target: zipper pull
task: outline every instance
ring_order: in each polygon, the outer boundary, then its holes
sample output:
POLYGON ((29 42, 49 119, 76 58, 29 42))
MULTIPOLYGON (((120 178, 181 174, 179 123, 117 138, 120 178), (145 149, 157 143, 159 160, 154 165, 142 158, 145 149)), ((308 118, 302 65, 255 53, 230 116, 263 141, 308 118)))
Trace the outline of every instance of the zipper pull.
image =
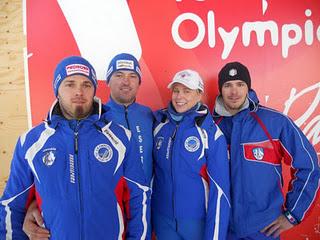
POLYGON ((75 152, 77 155, 78 151, 78 132, 76 132, 74 133, 75 137, 74 142, 75 148, 75 152))
POLYGON ((171 137, 172 140, 174 140, 176 135, 177 130, 179 125, 176 125, 176 127, 171 137))
POLYGON ((128 117, 128 107, 125 106, 125 119, 127 124, 127 128, 130 130, 131 130, 130 127, 128 117))

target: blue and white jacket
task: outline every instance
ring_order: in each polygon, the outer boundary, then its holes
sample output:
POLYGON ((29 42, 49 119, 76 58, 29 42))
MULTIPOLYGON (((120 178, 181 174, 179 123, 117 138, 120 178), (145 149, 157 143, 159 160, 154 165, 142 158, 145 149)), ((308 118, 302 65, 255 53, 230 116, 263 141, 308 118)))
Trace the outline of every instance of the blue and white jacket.
POLYGON ((241 238, 261 230, 284 213, 291 224, 296 224, 302 221, 315 199, 319 184, 319 167, 316 152, 303 133, 290 118, 272 109, 261 106, 254 91, 250 90, 246 105, 240 112, 232 116, 226 111, 221 100, 221 96, 218 96, 213 115, 216 122, 226 137, 230 150, 232 211, 230 221, 230 229, 241 238), (283 184, 282 163, 289 165, 291 169, 291 178, 287 195, 283 197, 282 188, 283 184))
POLYGON ((131 132, 107 119, 101 113, 101 104, 95 103, 95 113, 86 119, 80 121, 74 120, 68 120, 55 113, 59 107, 55 104, 46 121, 32 129, 24 135, 19 138, 12 161, 10 175, 5 189, 0 201, 0 239, 28 239, 21 229, 28 203, 35 196, 45 222, 45 226, 50 232, 52 239, 145 239, 148 225, 147 216, 148 201, 150 192, 146 183, 137 149, 137 145, 131 136, 131 132))
POLYGON ((152 130, 154 118, 151 109, 145 106, 139 104, 135 102, 126 107, 123 105, 117 103, 110 97, 109 101, 105 105, 111 109, 107 113, 108 118, 125 127, 131 131, 132 135, 136 140, 139 146, 139 151, 140 159, 143 164, 143 169, 146 176, 147 182, 150 183, 152 178, 152 173, 153 169, 152 162, 152 151, 153 141, 152 130))
POLYGON ((180 219, 205 220, 205 235, 202 239, 218 239, 225 240, 228 226, 230 206, 229 197, 229 165, 227 157, 227 147, 225 139, 221 131, 215 124, 207 108, 202 104, 199 109, 186 113, 178 125, 166 109, 157 111, 155 114, 156 122, 154 128, 154 146, 153 150, 154 158, 154 175, 152 199, 152 213, 167 217, 173 219, 180 219))

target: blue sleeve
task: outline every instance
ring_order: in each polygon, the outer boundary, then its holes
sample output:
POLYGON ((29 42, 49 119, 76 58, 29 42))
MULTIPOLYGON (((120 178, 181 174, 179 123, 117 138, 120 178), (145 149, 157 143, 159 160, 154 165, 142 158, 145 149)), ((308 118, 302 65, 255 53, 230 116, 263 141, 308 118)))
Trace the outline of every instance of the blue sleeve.
POLYGON ((19 140, 16 146, 11 164, 10 175, 4 191, 2 196, 0 200, 0 240, 9 239, 14 239, 18 240, 23 239, 28 239, 24 232, 23 233, 22 227, 25 215, 28 200, 34 192, 33 189, 33 176, 28 164, 27 160, 22 156, 24 156, 21 144, 21 140, 19 140))
POLYGON ((138 146, 134 138, 131 138, 130 145, 127 150, 126 158, 124 164, 124 176, 129 192, 125 204, 127 209, 129 209, 128 220, 128 226, 126 235, 126 239, 130 240, 137 239, 150 239, 151 234, 150 223, 150 189, 146 181, 139 155, 138 146))
POLYGON ((291 179, 289 185, 289 189, 286 198, 286 208, 295 219, 299 222, 303 220, 307 212, 314 202, 319 188, 319 167, 317 155, 313 147, 299 128, 294 123, 291 119, 287 119, 284 123, 280 138, 282 145, 282 154, 284 157, 284 162, 291 167, 291 179))
POLYGON ((214 239, 225 240, 227 236, 228 227, 229 223, 230 205, 230 190, 229 167, 229 161, 227 155, 227 146, 226 141, 223 134, 217 126, 214 136, 209 136, 209 143, 207 157, 207 171, 209 179, 209 192, 207 214, 205 235, 205 239, 214 239))

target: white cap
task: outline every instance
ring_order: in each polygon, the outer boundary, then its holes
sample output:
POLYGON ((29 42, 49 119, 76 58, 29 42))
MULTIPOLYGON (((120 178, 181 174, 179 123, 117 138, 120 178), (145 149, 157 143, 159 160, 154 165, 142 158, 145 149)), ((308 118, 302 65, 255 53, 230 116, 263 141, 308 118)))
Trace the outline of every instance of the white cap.
POLYGON ((174 83, 180 83, 193 90, 199 90, 203 92, 204 92, 204 85, 203 81, 198 72, 189 69, 185 69, 187 70, 184 70, 177 72, 171 82, 167 87, 171 89, 174 83))

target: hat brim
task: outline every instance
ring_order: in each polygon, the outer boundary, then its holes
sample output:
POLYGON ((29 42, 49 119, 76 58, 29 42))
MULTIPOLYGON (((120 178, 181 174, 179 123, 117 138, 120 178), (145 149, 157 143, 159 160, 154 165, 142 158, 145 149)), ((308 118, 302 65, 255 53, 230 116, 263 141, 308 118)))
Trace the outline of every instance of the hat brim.
POLYGON ((167 88, 169 89, 173 89, 172 88, 175 83, 179 83, 183 85, 192 90, 201 90, 199 91, 203 92, 203 89, 200 89, 200 88, 196 86, 191 86, 193 85, 186 83, 188 82, 184 82, 183 80, 176 80, 172 81, 172 82, 168 84, 167 88))

